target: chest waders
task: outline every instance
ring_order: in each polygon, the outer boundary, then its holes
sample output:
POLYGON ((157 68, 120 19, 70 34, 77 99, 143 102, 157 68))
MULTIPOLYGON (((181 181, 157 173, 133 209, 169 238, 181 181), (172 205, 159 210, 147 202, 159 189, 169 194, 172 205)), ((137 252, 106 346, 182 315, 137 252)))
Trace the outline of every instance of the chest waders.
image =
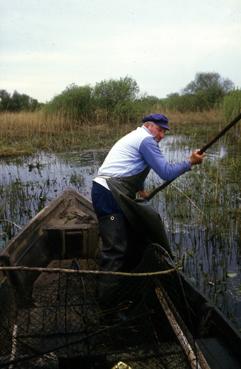
MULTIPOLYGON (((121 209, 123 213, 112 214, 99 218, 99 227, 102 240, 102 247, 100 253, 100 269, 104 271, 134 271, 137 266, 141 261, 145 247, 152 243, 159 243, 170 252, 170 250, 166 234, 161 218, 149 205, 140 204, 135 202, 136 193, 143 188, 144 181, 149 172, 149 168, 134 176, 118 178, 113 177, 106 180, 115 200, 121 209)), ((122 292, 125 288, 125 280, 120 277, 108 275, 100 277, 99 290, 99 299, 106 304, 109 302, 113 306, 113 301, 118 302, 119 297, 121 301, 122 292)))
MULTIPOLYGON (((100 270, 105 271, 128 271, 131 269, 130 262, 131 255, 130 254, 130 230, 127 218, 125 216, 124 211, 117 213, 113 213, 99 218, 99 229, 102 242, 100 253, 100 270)), ((117 197, 114 194, 117 190, 129 197, 134 199, 136 195, 136 192, 140 190, 149 171, 148 169, 135 176, 120 178, 111 178, 107 179, 107 182, 115 201, 119 206, 122 211, 122 208, 117 197)), ((112 306, 115 299, 118 299, 120 284, 120 277, 108 275, 106 276, 102 275, 99 280, 99 289, 98 287, 99 300, 107 306, 109 302, 112 306)))

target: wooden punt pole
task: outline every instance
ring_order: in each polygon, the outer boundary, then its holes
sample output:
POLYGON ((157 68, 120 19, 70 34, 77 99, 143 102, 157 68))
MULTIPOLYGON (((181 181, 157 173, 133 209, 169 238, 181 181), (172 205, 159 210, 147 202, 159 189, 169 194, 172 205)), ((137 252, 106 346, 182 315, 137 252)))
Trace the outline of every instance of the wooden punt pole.
POLYGON ((161 287, 156 287, 155 290, 158 299, 169 322, 175 334, 178 339, 181 346, 185 353, 190 364, 192 369, 211 369, 207 362, 203 354, 196 343, 195 352, 194 351, 185 335, 177 321, 165 297, 165 293, 161 287))

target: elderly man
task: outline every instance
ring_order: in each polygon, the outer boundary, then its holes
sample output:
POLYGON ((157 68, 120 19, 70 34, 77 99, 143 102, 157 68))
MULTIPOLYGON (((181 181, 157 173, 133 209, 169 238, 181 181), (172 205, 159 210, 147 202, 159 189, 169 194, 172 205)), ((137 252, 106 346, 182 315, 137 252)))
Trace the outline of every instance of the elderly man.
POLYGON ((164 137, 167 130, 169 131, 168 118, 162 114, 151 114, 143 118, 142 125, 119 140, 112 148, 99 169, 97 177, 93 180, 92 195, 92 202, 99 221, 100 228, 100 232, 103 242, 102 249, 100 255, 100 269, 108 271, 125 271, 126 259, 128 248, 126 218, 110 189, 111 185, 111 181, 116 180, 123 185, 123 190, 126 195, 133 199, 135 198, 137 193, 145 198, 144 183, 145 179, 152 168, 161 179, 168 181, 173 179, 185 172, 190 170, 192 166, 201 163, 204 155, 200 155, 197 151, 192 152, 189 158, 181 162, 173 164, 168 162, 165 158, 159 147, 159 143, 164 137))

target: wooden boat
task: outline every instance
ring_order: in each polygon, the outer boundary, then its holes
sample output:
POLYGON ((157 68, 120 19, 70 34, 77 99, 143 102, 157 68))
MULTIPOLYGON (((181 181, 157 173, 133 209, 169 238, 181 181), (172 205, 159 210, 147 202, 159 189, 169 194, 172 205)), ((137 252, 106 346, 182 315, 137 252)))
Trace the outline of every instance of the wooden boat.
POLYGON ((142 261, 133 273, 101 273, 98 269, 98 252, 100 243, 98 231, 98 224, 90 202, 74 190, 66 190, 61 196, 54 200, 31 220, 8 245, 0 256, 0 368, 112 368, 131 369, 148 368, 190 368, 235 369, 241 367, 241 336, 220 311, 210 304, 205 297, 196 290, 163 254, 158 244, 152 244, 144 249, 142 261), (118 286, 117 292, 106 304, 98 300, 98 287, 104 278, 113 278, 118 286))

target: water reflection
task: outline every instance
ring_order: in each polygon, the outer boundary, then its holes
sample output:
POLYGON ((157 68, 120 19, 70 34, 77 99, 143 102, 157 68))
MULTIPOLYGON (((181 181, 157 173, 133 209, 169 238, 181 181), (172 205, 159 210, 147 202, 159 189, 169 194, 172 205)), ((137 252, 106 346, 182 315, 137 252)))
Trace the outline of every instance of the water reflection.
POLYGON ((73 187, 79 190, 85 197, 90 198, 90 192, 92 179, 96 172, 106 153, 102 151, 94 152, 89 151, 82 153, 52 154, 40 153, 33 156, 0 163, 0 171, 1 175, 0 184, 0 233, 1 237, 0 246, 3 247, 7 240, 15 234, 18 228, 16 225, 21 226, 25 224, 52 199, 59 195, 62 191, 68 187, 73 187))
MULTIPOLYGON (((198 168, 176 180, 175 184, 153 198, 152 204, 161 214, 166 225, 173 250, 179 260, 182 260, 184 270, 194 284, 204 292, 241 328, 241 282, 240 253, 241 247, 237 223, 237 212, 241 202, 240 187, 237 183, 230 181, 222 194, 205 168, 198 168), (218 192, 218 204, 212 203, 214 190, 218 192), (229 219, 222 213, 228 202, 229 219), (210 209, 207 213, 205 206, 210 209)), ((18 231, 20 226, 25 224, 52 199, 59 195, 66 187, 73 187, 80 191, 85 197, 90 198, 91 182, 106 154, 105 150, 97 151, 71 152, 56 154, 39 153, 31 157, 24 157, 0 162, 0 247, 4 247, 8 239, 14 236, 18 231)), ((183 146, 183 136, 170 136, 162 144, 162 149, 169 159, 174 161, 189 157, 190 148, 183 146)), ((209 170, 217 167, 215 161, 224 159, 227 154, 227 149, 221 145, 214 151, 210 151, 207 158, 209 170)), ((152 171, 148 178, 148 187, 155 187, 161 183, 159 179, 152 171)), ((229 169, 225 168, 225 175, 229 176, 229 169)))

